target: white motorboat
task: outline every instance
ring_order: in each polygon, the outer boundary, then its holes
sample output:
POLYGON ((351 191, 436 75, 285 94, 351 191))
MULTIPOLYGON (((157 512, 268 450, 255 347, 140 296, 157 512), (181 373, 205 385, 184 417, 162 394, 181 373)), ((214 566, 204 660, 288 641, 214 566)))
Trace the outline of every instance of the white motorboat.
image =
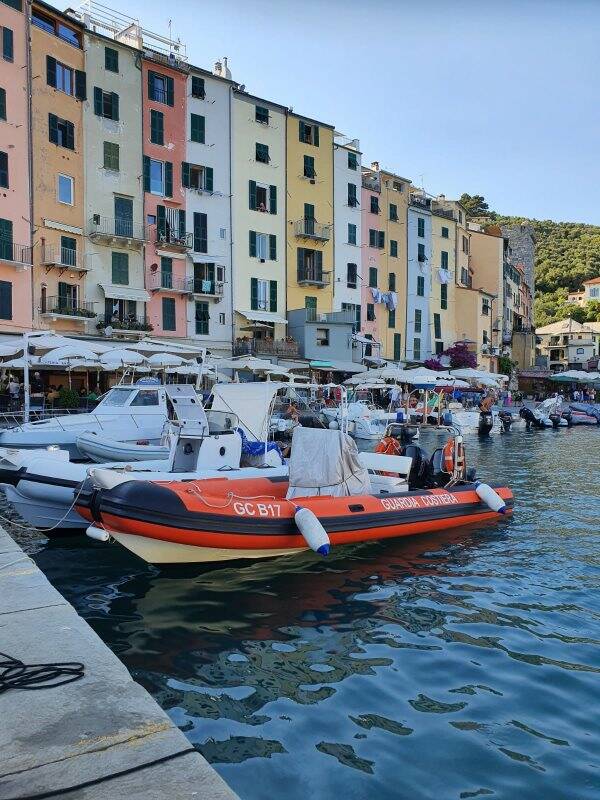
POLYGON ((564 399, 562 395, 556 395, 540 403, 534 408, 522 407, 519 412, 521 418, 524 419, 527 429, 533 428, 550 428, 567 427, 570 421, 564 417, 562 409, 564 399))
POLYGON ((143 379, 136 384, 116 386, 107 393, 92 413, 65 415, 19 425, 0 432, 0 447, 23 449, 35 449, 56 445, 69 451, 71 457, 77 459, 86 457, 77 448, 77 438, 86 433, 94 432, 112 439, 127 442, 142 440, 159 443, 169 414, 169 407, 176 408, 176 402, 172 399, 183 393, 196 392, 192 386, 175 384, 166 386, 148 383, 148 379, 143 379))
MULTIPOLYGON (((377 408, 371 403, 361 400, 348 403, 347 408, 348 433, 355 438, 367 440, 378 440, 382 438, 389 422, 396 419, 395 413, 392 420, 389 413, 377 408)), ((338 428, 346 411, 343 406, 324 407, 321 412, 327 421, 330 428, 338 428)))
POLYGON ((135 442, 123 442, 108 438, 102 434, 92 431, 79 436, 76 441, 79 452, 88 460, 99 463, 114 462, 135 462, 153 460, 163 460, 168 458, 170 453, 170 444, 168 440, 168 433, 158 444, 147 440, 139 440, 135 442))

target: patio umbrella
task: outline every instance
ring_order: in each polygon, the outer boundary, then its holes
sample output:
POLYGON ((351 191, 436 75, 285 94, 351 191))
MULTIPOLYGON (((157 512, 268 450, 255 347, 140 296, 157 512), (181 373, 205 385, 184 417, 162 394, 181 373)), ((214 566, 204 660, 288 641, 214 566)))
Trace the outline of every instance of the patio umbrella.
POLYGON ((144 364, 146 360, 144 356, 140 353, 132 350, 128 350, 124 348, 116 348, 106 352, 101 355, 100 359, 103 364, 117 364, 127 366, 134 366, 144 364))
POLYGON ((85 345, 76 343, 67 345, 50 350, 40 357, 39 364, 58 364, 72 360, 82 360, 97 362, 98 358, 95 352, 85 345))
POLYGON ((168 367, 177 367, 184 364, 184 359, 180 356, 170 353, 161 352, 163 353, 155 353, 147 358, 147 362, 150 367, 157 369, 164 369, 168 367))

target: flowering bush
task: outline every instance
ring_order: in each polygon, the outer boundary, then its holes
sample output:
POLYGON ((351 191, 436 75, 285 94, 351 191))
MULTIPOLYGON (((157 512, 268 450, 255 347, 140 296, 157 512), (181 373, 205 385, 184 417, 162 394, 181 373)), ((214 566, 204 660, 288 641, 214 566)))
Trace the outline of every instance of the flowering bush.
POLYGON ((450 359, 450 369, 476 368, 477 364, 476 354, 468 349, 468 345, 464 343, 458 343, 446 349, 443 354, 450 359))
POLYGON ((443 372, 444 368, 440 361, 436 358, 431 358, 424 361, 424 366, 429 369, 443 372))

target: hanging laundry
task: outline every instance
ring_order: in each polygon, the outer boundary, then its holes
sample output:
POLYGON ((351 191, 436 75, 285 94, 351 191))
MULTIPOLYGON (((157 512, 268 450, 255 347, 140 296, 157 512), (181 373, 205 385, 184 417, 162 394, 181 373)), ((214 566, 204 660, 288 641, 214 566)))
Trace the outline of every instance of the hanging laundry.
POLYGON ((379 303, 383 302, 383 297, 382 293, 379 289, 375 287, 371 287, 371 292, 373 299, 375 303, 379 303))
POLYGON ((450 273, 448 270, 441 268, 438 269, 438 274, 440 283, 444 284, 448 284, 450 281, 450 273))

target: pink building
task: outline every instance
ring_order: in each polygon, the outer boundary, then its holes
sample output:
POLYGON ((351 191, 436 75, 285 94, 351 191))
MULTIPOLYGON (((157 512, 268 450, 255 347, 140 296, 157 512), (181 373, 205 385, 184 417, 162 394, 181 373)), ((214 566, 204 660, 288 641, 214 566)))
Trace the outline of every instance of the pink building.
POLYGON ((147 307, 148 322, 153 326, 154 334, 177 337, 186 337, 189 282, 187 275, 187 254, 193 245, 194 237, 188 231, 185 207, 185 191, 182 186, 182 165, 186 157, 186 74, 164 63, 158 54, 156 59, 145 58, 142 67, 143 105, 143 148, 144 211, 150 240, 145 252, 146 286, 152 297, 147 307))
POLYGON ((28 95, 27 22, 19 0, 11 0, 10 5, 4 2, 0 3, 0 265, 0 332, 17 332, 32 328, 31 210, 30 203, 29 146, 30 133, 28 107, 28 95))
POLYGON ((382 252, 378 238, 378 233, 381 226, 380 205, 380 186, 375 172, 363 172, 362 180, 361 201, 362 246, 361 257, 362 288, 361 309, 361 333, 379 342, 378 325, 376 317, 377 311, 383 307, 375 304, 371 288, 377 288, 380 270, 380 257, 382 252))

